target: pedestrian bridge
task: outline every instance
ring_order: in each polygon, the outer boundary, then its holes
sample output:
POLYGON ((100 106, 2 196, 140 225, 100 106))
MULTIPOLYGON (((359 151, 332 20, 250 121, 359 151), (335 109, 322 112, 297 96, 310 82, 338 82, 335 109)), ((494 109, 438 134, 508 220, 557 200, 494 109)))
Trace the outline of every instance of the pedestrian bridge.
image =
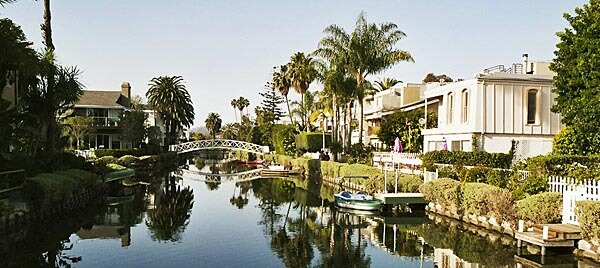
POLYGON ((207 140, 193 141, 169 146, 169 151, 177 152, 178 154, 196 151, 200 150, 221 149, 244 151, 251 153, 258 154, 262 154, 269 153, 269 147, 242 141, 235 140, 215 139, 207 140))

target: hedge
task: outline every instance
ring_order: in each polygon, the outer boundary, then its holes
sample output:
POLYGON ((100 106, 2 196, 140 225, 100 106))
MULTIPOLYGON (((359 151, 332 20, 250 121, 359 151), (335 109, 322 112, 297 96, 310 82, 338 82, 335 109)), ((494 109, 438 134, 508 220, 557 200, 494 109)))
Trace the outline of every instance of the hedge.
POLYGON ((284 155, 290 155, 294 154, 296 150, 295 137, 297 132, 294 126, 285 124, 279 124, 274 126, 273 127, 273 140, 272 138, 273 143, 273 147, 276 153, 284 155))
POLYGON ((459 214, 473 214, 479 216, 494 216, 498 222, 506 221, 514 224, 516 219, 515 202, 509 190, 490 185, 481 183, 463 183, 447 178, 443 178, 423 184, 420 188, 420 191, 426 200, 439 204, 459 214))
POLYGON ((531 172, 531 175, 536 176, 548 177, 549 176, 563 176, 574 177, 580 179, 596 179, 600 178, 600 155, 583 156, 571 155, 541 155, 543 156, 538 156, 527 159, 526 164, 527 170, 531 172))
POLYGON ((55 203, 64 201, 71 197, 73 193, 77 192, 84 188, 90 187, 96 185, 99 181, 99 176, 95 174, 85 171, 71 169, 73 170, 60 171, 52 173, 43 173, 31 178, 26 178, 24 185, 24 192, 33 200, 39 201, 42 208, 44 208, 55 203))
POLYGON ((460 182, 447 178, 442 178, 437 180, 431 181, 420 186, 419 190, 423 195, 425 199, 432 202, 437 203, 443 206, 457 211, 461 208, 460 203, 460 182))
POLYGON ((155 146, 148 146, 142 149, 100 149, 94 150, 95 157, 113 156, 117 158, 127 155, 138 156, 136 157, 147 155, 155 155, 161 153, 160 148, 155 146))
POLYGON ((576 204, 576 210, 575 210, 582 233, 583 238, 587 241, 596 246, 600 246, 600 201, 578 201, 576 204))
POLYGON ((117 162, 117 164, 124 166, 129 166, 139 161, 139 158, 135 156, 130 155, 127 155, 120 157, 117 162))
MULTIPOLYGON (((323 133, 313 132, 312 133, 302 132, 296 136, 295 143, 296 141, 296 147, 298 150, 310 152, 318 152, 322 150, 323 146, 323 133)), ((325 147, 328 148, 331 143, 331 133, 325 133, 325 147)))
POLYGON ((478 165, 486 167, 509 169, 512 163, 513 155, 501 153, 490 153, 483 151, 451 151, 444 150, 440 151, 432 151, 422 155, 421 158, 423 162, 423 167, 433 171, 435 168, 434 164, 447 164, 463 166, 474 166, 478 165))
POLYGON ((562 193, 547 192, 530 196, 522 200, 518 201, 516 205, 517 209, 517 215, 522 219, 527 220, 535 224, 560 223, 562 219, 561 215, 562 209, 562 193))

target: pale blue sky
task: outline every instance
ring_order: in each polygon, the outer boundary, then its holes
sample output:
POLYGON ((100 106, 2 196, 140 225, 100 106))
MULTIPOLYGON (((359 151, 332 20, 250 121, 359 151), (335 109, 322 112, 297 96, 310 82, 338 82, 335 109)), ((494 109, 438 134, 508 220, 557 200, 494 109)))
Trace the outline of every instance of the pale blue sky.
MULTIPOLYGON (((150 78, 161 75, 182 75, 193 100, 196 113, 195 126, 203 125, 209 111, 219 113, 225 121, 234 121, 234 113, 229 101, 244 94, 251 102, 251 108, 260 103, 259 92, 271 77, 272 67, 288 62, 290 55, 298 51, 311 52, 316 48, 325 27, 336 23, 351 32, 359 12, 365 11, 369 22, 395 22, 408 36, 397 44, 399 48, 410 51, 415 59, 415 63, 401 63, 384 73, 369 78, 393 77, 406 82, 420 82, 428 72, 445 73, 454 78, 472 78, 475 73, 493 65, 520 62, 522 53, 529 53, 531 60, 552 60, 557 39, 554 34, 568 26, 562 15, 587 2, 582 0, 429 1, 357 1, 351 0, 269 1, 197 0, 157 1, 109 0, 95 1, 53 0, 52 4, 53 36, 59 61, 65 65, 76 65, 84 72, 81 79, 87 89, 119 90, 122 81, 130 81, 134 95, 145 95, 150 78)), ((39 49, 42 45, 39 25, 42 21, 43 1, 22 0, 0 9, 0 16, 11 18, 24 29, 27 36, 39 49)), ((289 98, 298 99, 298 95, 292 91, 289 98)), ((311 90, 320 89, 317 84, 311 90)))

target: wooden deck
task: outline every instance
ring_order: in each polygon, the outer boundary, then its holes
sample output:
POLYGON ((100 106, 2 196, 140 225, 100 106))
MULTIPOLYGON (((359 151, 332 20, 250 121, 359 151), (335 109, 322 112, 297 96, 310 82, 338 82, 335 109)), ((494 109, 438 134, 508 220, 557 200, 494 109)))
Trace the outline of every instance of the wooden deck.
POLYGON ((545 255, 546 247, 575 247, 575 242, 581 239, 581 231, 578 226, 570 224, 537 224, 533 226, 533 231, 521 232, 515 232, 515 238, 519 241, 517 246, 521 247, 521 241, 542 247, 542 255, 545 255), (544 237, 544 227, 547 227, 547 235, 544 237))
POLYGON ((424 200, 422 193, 385 193, 383 194, 375 194, 374 197, 376 199, 381 200, 384 205, 388 205, 409 204, 427 204, 428 202, 424 200))

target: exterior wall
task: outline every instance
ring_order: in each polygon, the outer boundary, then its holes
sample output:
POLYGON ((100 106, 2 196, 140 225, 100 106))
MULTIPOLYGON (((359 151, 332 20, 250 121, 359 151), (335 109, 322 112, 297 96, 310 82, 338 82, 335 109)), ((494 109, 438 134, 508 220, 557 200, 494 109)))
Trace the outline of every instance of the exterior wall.
POLYGON ((553 135, 509 135, 485 134, 482 143, 484 151, 490 152, 507 153, 510 149, 513 140, 518 141, 515 154, 515 159, 519 160, 539 155, 549 154, 552 150, 553 135))
POLYGON ((424 86, 423 84, 407 84, 406 87, 402 88, 400 96, 401 98, 400 106, 403 106, 411 103, 416 102, 422 99, 422 97, 424 86))
POLYGON ((119 116, 125 109, 102 107, 74 107, 74 115, 83 116, 88 116, 93 118, 94 130, 83 141, 84 148, 105 149, 119 149, 124 148, 121 140, 121 136, 118 132, 118 128, 119 116), (106 116, 94 116, 93 109, 106 110, 106 116))

